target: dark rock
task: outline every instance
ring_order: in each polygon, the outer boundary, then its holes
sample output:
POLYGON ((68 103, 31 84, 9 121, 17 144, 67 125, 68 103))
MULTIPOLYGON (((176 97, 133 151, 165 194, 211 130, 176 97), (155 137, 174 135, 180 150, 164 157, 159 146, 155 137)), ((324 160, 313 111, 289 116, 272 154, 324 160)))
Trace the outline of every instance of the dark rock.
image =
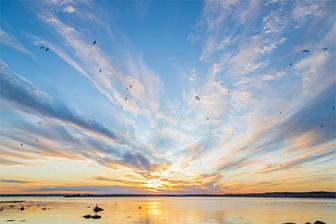
POLYGON ((83 216, 85 219, 88 219, 92 217, 92 216, 88 214, 83 216))
POLYGON ((105 210, 99 207, 98 206, 97 204, 93 210, 93 211, 97 213, 98 212, 105 210))
POLYGON ((21 211, 25 209, 24 208, 23 205, 20 209, 21 211))
POLYGON ((10 222, 16 221, 12 219, 10 219, 5 221, 10 222))
POLYGON ((93 219, 100 219, 101 217, 102 216, 96 214, 90 217, 93 219))
POLYGON ((316 220, 314 224, 326 224, 326 223, 318 220, 317 221, 316 220))
POLYGON ((140 207, 139 205, 138 209, 142 209, 141 205, 140 207))

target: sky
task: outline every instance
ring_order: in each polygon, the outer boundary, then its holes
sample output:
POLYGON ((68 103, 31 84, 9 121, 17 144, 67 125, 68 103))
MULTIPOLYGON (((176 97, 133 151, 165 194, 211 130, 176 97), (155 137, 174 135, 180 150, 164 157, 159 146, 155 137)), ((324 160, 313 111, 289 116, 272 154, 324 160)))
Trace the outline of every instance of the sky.
POLYGON ((273 0, 177 1, 104 1, 78 0, 9 1, 1 0, 0 8, 0 193, 160 193, 189 194, 206 193, 212 194, 286 191, 336 191, 336 78, 335 74, 336 32, 336 2, 332 0, 306 1, 273 0))

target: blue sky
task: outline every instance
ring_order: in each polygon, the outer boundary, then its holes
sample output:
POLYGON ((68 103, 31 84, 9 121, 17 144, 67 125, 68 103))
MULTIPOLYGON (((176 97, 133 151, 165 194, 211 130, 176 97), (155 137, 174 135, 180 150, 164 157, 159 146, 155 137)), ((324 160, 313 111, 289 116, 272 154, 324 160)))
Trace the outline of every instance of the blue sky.
POLYGON ((335 1, 292 1, 280 0, 258 1, 133 1, 47 0, 43 1, 1 1, 0 29, 0 192, 69 192, 80 191, 106 193, 145 192, 204 193, 335 190, 335 139, 336 133, 335 112, 335 39, 336 29, 334 12, 336 7, 335 1), (301 51, 308 48, 309 53, 301 51))

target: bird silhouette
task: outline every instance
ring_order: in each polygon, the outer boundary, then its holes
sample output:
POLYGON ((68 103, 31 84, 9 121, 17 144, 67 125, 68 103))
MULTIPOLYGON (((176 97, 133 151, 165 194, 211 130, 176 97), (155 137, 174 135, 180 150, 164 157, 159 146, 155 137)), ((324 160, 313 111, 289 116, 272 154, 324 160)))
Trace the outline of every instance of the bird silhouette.
POLYGON ((127 101, 127 97, 123 98, 127 101))
POLYGON ((293 63, 289 63, 290 66, 294 64, 293 63))
POLYGON ((96 44, 96 40, 94 41, 93 41, 92 45, 95 45, 96 44))
POLYGON ((306 49, 303 49, 302 52, 306 53, 310 53, 310 51, 306 49))
POLYGON ((102 71, 102 69, 100 69, 99 72, 100 74, 102 71))
POLYGON ((45 49, 47 53, 49 50, 49 48, 48 48, 45 49))
POLYGON ((23 146, 22 142, 21 145, 20 143, 21 147, 23 146))
POLYGON ((44 49, 44 46, 41 46, 40 49, 44 49))
POLYGON ((199 96, 195 96, 196 99, 200 101, 200 97, 199 96))
POLYGON ((323 51, 327 51, 329 49, 327 48, 323 48, 323 51))
POLYGON ((129 85, 129 88, 132 88, 132 85, 129 85))

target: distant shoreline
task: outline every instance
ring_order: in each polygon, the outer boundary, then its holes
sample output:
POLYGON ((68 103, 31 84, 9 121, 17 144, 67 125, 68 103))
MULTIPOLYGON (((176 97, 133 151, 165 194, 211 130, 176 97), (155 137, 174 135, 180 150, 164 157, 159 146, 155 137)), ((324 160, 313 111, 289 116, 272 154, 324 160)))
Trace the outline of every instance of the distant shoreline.
POLYGON ((88 197, 253 197, 276 198, 325 198, 336 199, 336 192, 328 192, 321 191, 317 192, 279 192, 257 193, 235 194, 83 194, 79 193, 75 194, 0 194, 0 197, 63 197, 67 198, 88 197))

